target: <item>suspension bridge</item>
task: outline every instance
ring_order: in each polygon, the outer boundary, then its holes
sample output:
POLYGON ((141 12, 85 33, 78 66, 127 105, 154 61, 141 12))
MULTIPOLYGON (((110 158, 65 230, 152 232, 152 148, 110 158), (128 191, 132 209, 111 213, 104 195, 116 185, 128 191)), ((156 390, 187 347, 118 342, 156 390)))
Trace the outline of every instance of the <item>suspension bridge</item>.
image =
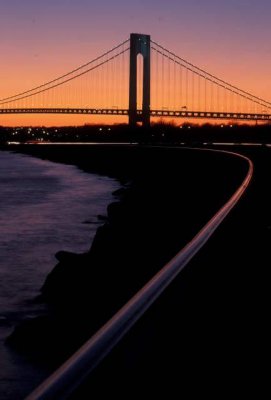
POLYGON ((218 119, 256 121, 271 121, 271 103, 231 84, 190 63, 151 39, 150 35, 136 34, 131 34, 130 38, 90 61, 67 73, 47 82, 11 96, 0 99, 0 114, 79 114, 125 116, 129 117, 129 124, 134 125, 140 122, 145 126, 149 126, 151 117, 218 119))

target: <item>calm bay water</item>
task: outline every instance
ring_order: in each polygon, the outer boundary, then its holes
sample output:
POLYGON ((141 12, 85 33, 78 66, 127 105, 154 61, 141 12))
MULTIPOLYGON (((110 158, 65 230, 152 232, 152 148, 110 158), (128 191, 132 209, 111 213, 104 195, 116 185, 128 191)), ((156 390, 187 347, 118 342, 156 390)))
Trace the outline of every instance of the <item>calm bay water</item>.
POLYGON ((34 316, 42 312, 41 306, 31 301, 38 295, 39 290, 47 275, 57 262, 53 255, 60 250, 67 250, 75 252, 84 252, 89 249, 91 242, 100 223, 97 218, 97 214, 105 214, 107 205, 113 200, 112 192, 120 187, 119 183, 112 179, 82 172, 75 167, 50 162, 23 155, 5 152, 0 152, 0 396, 0 400, 21 399, 45 376, 47 371, 42 370, 32 365, 24 358, 7 348, 4 344, 5 339, 20 320, 34 316))

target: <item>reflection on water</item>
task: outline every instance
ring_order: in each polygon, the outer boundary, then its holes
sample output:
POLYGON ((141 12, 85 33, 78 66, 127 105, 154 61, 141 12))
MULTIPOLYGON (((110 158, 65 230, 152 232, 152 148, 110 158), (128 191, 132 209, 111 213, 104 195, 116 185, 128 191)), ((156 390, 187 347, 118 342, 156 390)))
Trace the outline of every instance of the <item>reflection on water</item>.
POLYGON ((60 250, 68 250, 76 252, 83 252, 88 250, 99 223, 96 215, 105 213, 106 207, 112 200, 112 192, 119 187, 119 183, 109 178, 85 173, 80 171, 75 167, 44 161, 27 156, 4 152, 0 152, 0 310, 0 399, 19 399, 29 391, 45 372, 39 371, 4 346, 3 341, 20 319, 30 317, 42 311, 40 307, 29 301, 36 296, 46 276, 55 264, 54 254, 60 250))

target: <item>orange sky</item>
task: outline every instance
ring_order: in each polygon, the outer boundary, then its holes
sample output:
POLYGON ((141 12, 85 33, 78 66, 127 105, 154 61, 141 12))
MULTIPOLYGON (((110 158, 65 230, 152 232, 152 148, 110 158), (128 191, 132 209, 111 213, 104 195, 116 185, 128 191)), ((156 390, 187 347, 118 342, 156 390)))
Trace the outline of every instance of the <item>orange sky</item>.
MULTIPOLYGON (((1 5, 0 44, 1 59, 0 68, 0 98, 12 95, 48 81, 90 60, 128 37, 131 31, 151 34, 153 39, 180 56, 235 85, 267 100, 271 99, 271 82, 270 78, 271 60, 269 41, 271 30, 269 18, 271 5, 267 0, 250 1, 238 0, 233 1, 211 0, 204 1, 192 0, 185 4, 172 0, 169 8, 164 1, 145 0, 133 3, 122 0, 94 3, 84 0, 50 0, 46 2, 10 0, 1 5)), ((89 123, 123 122, 123 118, 119 117, 115 119, 102 117, 84 116, 42 115, 0 115, 0 125, 71 125, 89 123)))

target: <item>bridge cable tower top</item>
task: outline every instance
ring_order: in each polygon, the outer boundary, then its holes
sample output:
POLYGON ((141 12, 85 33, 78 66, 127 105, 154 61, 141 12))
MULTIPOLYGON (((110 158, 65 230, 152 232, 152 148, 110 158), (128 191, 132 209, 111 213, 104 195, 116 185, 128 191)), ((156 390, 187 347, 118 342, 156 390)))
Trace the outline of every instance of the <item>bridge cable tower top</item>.
POLYGON ((129 123, 131 126, 135 126, 137 122, 141 121, 144 126, 148 126, 150 123, 150 91, 151 69, 151 62, 150 57, 151 51, 150 44, 151 40, 150 35, 132 33, 130 36, 130 65, 129 88, 129 123), (137 58, 140 53, 143 58, 143 85, 142 94, 143 92, 142 101, 142 112, 141 116, 138 112, 137 89, 138 65, 137 58))

